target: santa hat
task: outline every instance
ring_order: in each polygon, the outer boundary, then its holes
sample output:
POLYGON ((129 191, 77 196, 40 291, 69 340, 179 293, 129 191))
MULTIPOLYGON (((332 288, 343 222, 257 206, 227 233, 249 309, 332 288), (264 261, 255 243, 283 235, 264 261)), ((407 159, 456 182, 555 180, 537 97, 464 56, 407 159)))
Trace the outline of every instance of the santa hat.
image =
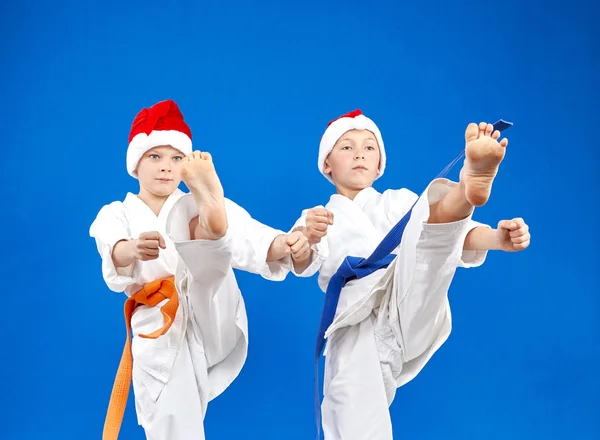
POLYGON ((364 129, 372 132, 378 142, 380 154, 380 159, 379 172, 377 178, 382 176, 385 168, 386 160, 384 145, 380 131, 374 122, 370 119, 363 115, 362 110, 358 109, 345 114, 329 122, 325 132, 322 137, 320 144, 318 163, 319 171, 333 184, 331 177, 323 172, 325 161, 332 150, 335 144, 345 132, 355 129, 360 130, 364 129))
POLYGON ((171 100, 166 100, 157 103, 151 107, 142 109, 135 118, 132 124, 129 136, 129 142, 126 161, 128 173, 133 177, 137 178, 135 170, 139 161, 147 151, 157 146, 169 145, 188 156, 192 151, 192 138, 191 131, 176 103, 171 100))

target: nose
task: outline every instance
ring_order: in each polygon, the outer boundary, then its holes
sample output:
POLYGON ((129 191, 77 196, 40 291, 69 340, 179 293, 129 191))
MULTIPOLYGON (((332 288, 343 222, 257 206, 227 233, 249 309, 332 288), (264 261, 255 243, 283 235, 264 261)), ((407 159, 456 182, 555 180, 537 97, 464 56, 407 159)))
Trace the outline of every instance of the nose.
POLYGON ((363 152, 359 153, 357 153, 355 157, 355 159, 363 159, 363 161, 365 157, 363 152))
POLYGON ((171 166, 170 168, 169 163, 162 163, 160 169, 161 172, 165 172, 170 173, 171 171, 171 166))

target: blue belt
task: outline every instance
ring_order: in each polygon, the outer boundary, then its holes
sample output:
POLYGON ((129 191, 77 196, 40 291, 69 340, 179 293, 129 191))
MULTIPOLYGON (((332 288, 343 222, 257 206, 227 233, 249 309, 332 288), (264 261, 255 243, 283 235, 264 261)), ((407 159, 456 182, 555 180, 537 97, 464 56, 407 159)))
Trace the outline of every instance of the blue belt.
MULTIPOLYGON (((333 321, 336 312, 340 294, 343 287, 350 281, 363 278, 382 268, 387 268, 396 256, 392 253, 400 244, 404 230, 412 214, 412 210, 417 202, 411 208, 384 238, 378 246, 368 258, 363 258, 350 256, 346 257, 330 280, 326 291, 316 343, 315 360, 315 391, 314 395, 316 419, 317 439, 320 439, 321 429, 321 418, 319 388, 319 367, 318 362, 324 347, 326 331, 333 321)), ((464 149, 460 155, 449 164, 435 177, 444 178, 465 153, 464 149)), ((511 127, 513 123, 501 120, 493 124, 494 130, 503 131, 511 127)))

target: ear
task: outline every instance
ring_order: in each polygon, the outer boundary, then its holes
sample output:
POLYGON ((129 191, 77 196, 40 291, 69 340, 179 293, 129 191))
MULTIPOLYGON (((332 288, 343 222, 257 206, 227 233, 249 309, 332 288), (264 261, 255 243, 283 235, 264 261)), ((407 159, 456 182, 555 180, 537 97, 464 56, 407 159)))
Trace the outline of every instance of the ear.
POLYGON ((323 173, 326 174, 330 174, 331 172, 331 167, 328 161, 328 159, 326 159, 324 163, 323 169, 323 173))

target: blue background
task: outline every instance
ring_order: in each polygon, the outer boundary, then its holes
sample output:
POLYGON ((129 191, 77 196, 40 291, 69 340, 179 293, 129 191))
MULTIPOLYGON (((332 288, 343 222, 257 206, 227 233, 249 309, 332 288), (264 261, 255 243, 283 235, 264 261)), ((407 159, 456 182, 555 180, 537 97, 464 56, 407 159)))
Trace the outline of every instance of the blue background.
MULTIPOLYGON (((3 2, 0 15, 1 56, 0 91, 1 105, 4 205, 1 211, 3 293, 0 436, 5 439, 100 439, 106 408, 125 335, 122 313, 124 296, 109 292, 101 278, 100 259, 87 230, 101 206, 139 188, 124 169, 127 137, 132 119, 141 108, 170 97, 177 101, 193 129, 195 148, 211 151, 228 197, 245 207, 256 219, 287 230, 304 208, 327 202, 333 188, 316 170, 318 142, 328 120, 359 107, 378 122, 387 145, 388 167, 376 189, 408 187, 417 192, 462 149, 464 127, 471 121, 509 119, 516 123, 507 133, 511 141, 489 204, 475 212, 477 220, 492 223, 520 215, 531 225, 532 247, 519 254, 492 253, 483 267, 458 272, 450 292, 455 324, 451 337, 417 379, 400 389, 391 410, 397 439, 600 439, 600 308, 598 274, 598 140, 600 57, 597 25, 598 7, 591 1, 520 1, 388 2, 329 1, 279 2, 163 2, 158 1, 98 2, 55 1, 3 2)), ((251 344, 248 361, 237 381, 209 407, 206 421, 207 439, 313 439, 312 376, 313 345, 323 298, 314 278, 273 283, 250 274, 238 273, 248 307, 251 344)), ((130 399, 122 430, 122 439, 144 439, 130 399)))

